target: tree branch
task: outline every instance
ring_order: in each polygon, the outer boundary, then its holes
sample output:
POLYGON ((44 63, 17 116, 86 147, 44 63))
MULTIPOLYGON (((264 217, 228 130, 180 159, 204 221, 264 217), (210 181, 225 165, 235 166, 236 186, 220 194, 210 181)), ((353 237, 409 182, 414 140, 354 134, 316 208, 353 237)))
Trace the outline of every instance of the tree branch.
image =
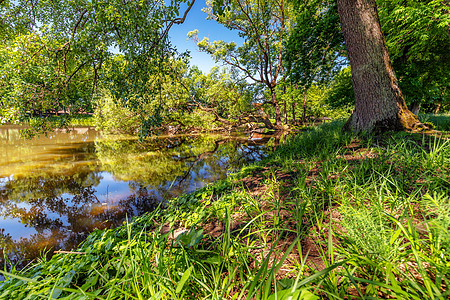
POLYGON ((174 24, 178 24, 177 25, 184 23, 185 19, 186 19, 187 15, 193 6, 195 2, 195 0, 192 0, 192 1, 186 10, 181 18, 176 18, 170 21, 163 33, 158 40, 154 45, 155 48, 157 44, 158 44, 167 36, 170 29, 174 24))

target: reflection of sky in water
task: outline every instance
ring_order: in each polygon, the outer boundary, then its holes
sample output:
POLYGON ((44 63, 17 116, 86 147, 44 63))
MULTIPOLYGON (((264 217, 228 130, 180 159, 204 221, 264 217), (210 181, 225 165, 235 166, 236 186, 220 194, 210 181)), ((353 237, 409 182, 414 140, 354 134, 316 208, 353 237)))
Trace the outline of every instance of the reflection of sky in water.
MULTIPOLYGON (((132 194, 129 188, 129 182, 124 181, 115 179, 113 175, 110 173, 104 171, 99 173, 101 178, 99 184, 94 187, 96 192, 95 193, 96 198, 101 202, 99 203, 116 204, 121 200, 124 199, 132 194)), ((71 203, 70 199, 74 196, 71 194, 63 194, 62 197, 69 199, 68 203, 71 203)))
POLYGON ((9 219, 11 218, 3 218, 0 222, 0 228, 4 228, 11 236, 14 240, 21 238, 21 237, 26 238, 30 237, 30 236, 36 232, 34 228, 27 227, 23 224, 21 222, 19 218, 9 219))
POLYGON ((0 177, 0 187, 2 187, 9 181, 13 180, 13 175, 11 175, 7 177, 0 177))
MULTIPOLYGON (((89 130, 79 130, 78 134, 70 134, 58 133, 46 139, 27 141, 11 138, 7 140, 0 126, 0 169, 0 206, 1 210, 9 208, 1 205, 14 205, 19 209, 24 209, 26 216, 11 213, 7 216, 0 217, 0 228, 14 240, 29 239, 38 244, 47 245, 52 238, 56 248, 69 248, 79 242, 77 236, 91 231, 97 227, 119 226, 125 219, 152 209, 164 199, 191 192, 202 187, 207 183, 225 177, 228 171, 238 169, 241 162, 261 158, 260 147, 226 142, 217 147, 213 139, 197 140, 188 136, 175 140, 160 139, 161 143, 168 142, 171 146, 159 143, 155 149, 149 148, 135 147, 136 142, 124 141, 108 141, 99 149, 99 142, 94 143, 97 133, 89 130), (35 220, 31 213, 35 209, 42 213, 40 219, 35 220), (159 164, 161 159, 161 169, 152 169, 153 163, 159 164), (152 178, 153 174, 162 174, 164 178, 152 178), (23 224, 27 219, 31 226, 23 224), (202 153, 213 152, 204 156, 202 153), (46 221, 50 227, 45 228, 46 221), (36 237, 38 232, 43 234, 36 237), (7 174, 7 169, 12 172, 7 174)), ((17 136, 14 130, 9 136, 17 136)))
MULTIPOLYGON (((37 233, 35 228, 21 222, 21 218, 19 217, 12 218, 3 216, 0 220, 0 228, 4 228, 11 236, 12 238, 16 240, 20 238, 29 238, 31 235, 37 233)), ((68 223, 67 216, 59 213, 53 212, 46 210, 45 212, 48 218, 53 220, 58 219, 65 225, 69 224, 68 223)), ((18 209, 24 209, 29 212, 33 207, 33 205, 29 203, 22 202, 16 204, 18 209)))

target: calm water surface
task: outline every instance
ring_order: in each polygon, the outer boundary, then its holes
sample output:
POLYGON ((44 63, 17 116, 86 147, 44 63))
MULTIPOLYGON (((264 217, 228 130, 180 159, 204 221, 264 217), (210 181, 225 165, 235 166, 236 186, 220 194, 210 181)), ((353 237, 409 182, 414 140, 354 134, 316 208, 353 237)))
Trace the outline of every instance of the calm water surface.
POLYGON ((226 177, 227 172, 238 169, 243 163, 260 159, 264 154, 264 145, 267 139, 262 136, 253 139, 210 135, 158 137, 142 143, 134 139, 117 136, 103 136, 92 128, 74 128, 69 132, 62 130, 30 140, 20 138, 20 127, 0 126, 0 262, 3 266, 3 253, 13 263, 20 267, 31 259, 41 256, 44 250, 49 256, 56 250, 72 250, 94 229, 121 225, 126 219, 152 210, 162 201, 199 188, 210 182, 226 177))

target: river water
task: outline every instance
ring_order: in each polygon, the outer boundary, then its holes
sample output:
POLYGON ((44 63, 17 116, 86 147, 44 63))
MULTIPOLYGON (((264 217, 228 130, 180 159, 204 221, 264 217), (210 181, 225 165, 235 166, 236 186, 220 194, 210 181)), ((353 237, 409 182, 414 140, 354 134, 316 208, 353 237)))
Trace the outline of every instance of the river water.
POLYGON ((104 136, 92 128, 86 127, 73 128, 69 131, 60 130, 27 141, 20 137, 20 126, 0 126, 0 265, 4 264, 3 253, 10 262, 20 268, 29 261, 45 255, 50 256, 56 250, 72 250, 94 229, 121 225, 124 220, 152 210, 164 200, 194 191, 208 183, 225 177, 230 172, 238 169, 245 163, 261 159, 268 147, 264 146, 269 139, 263 136, 241 137, 210 135, 198 135, 158 136, 142 143, 133 138, 120 136, 104 136))

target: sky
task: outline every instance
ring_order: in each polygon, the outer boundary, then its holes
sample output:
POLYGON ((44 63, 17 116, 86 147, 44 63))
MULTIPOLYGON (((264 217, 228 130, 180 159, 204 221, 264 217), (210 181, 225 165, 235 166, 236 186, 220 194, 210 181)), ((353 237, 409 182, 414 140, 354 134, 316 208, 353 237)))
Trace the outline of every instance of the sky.
MULTIPOLYGON (((196 0, 184 23, 179 25, 174 25, 169 32, 169 36, 172 42, 180 53, 189 50, 191 55, 191 65, 195 65, 205 73, 209 73, 210 69, 215 66, 215 63, 208 53, 200 52, 192 39, 187 40, 187 33, 196 29, 199 31, 198 37, 201 41, 204 37, 208 37, 210 42, 217 40, 223 40, 227 42, 235 41, 239 45, 243 44, 243 39, 238 36, 236 31, 232 31, 226 28, 222 25, 213 20, 206 20, 207 14, 200 10, 207 5, 205 0, 196 0)), ((184 9, 180 10, 180 14, 184 14, 184 9)))

